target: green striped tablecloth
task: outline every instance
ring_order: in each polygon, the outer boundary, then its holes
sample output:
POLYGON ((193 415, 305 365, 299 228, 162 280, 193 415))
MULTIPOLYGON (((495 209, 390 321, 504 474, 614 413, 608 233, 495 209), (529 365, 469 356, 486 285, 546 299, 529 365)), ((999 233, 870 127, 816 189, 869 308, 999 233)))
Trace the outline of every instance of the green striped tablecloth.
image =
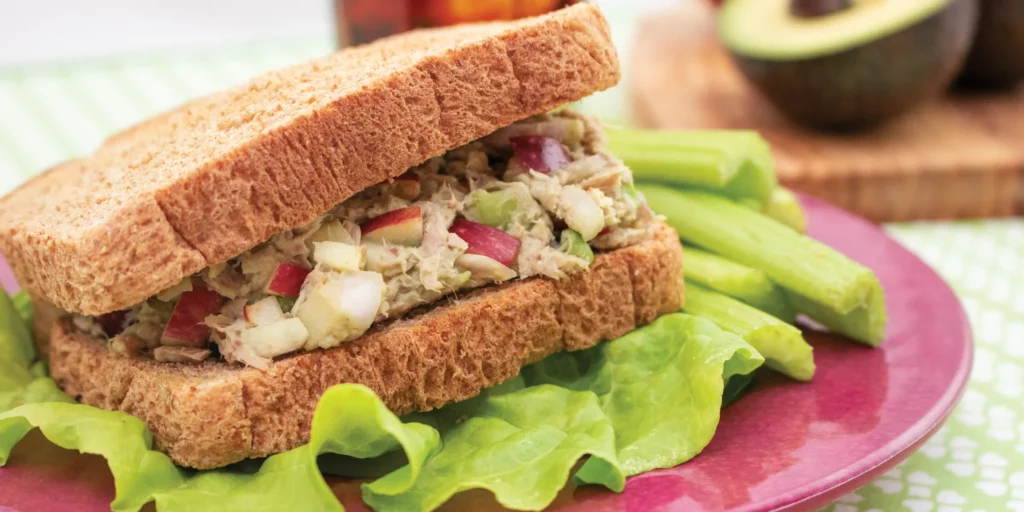
MULTIPOLYGON (((890 233, 940 271, 961 296, 974 326, 977 345, 975 369, 965 399, 947 425, 908 461, 857 492, 846 496, 830 508, 836 512, 905 510, 946 512, 1024 510, 1024 272, 1024 222, 1018 220, 973 222, 904 224, 887 226, 890 233)), ((0 70, 0 195, 28 177, 64 159, 87 154, 111 133, 196 96, 244 80, 256 73, 330 51, 330 40, 304 40, 193 52, 123 57, 75 64, 52 64, 0 70)), ((584 106, 604 114, 622 104, 612 93, 584 106)))

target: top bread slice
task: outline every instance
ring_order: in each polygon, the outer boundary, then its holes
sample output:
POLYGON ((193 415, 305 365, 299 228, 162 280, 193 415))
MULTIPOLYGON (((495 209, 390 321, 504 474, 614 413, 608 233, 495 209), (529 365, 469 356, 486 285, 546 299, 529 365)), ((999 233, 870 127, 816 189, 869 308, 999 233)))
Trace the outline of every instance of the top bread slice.
POLYGON ((362 189, 403 173, 406 169, 523 118, 541 113, 614 85, 621 75, 606 21, 594 5, 582 4, 531 19, 415 31, 260 76, 247 84, 202 98, 111 138, 91 156, 64 164, 25 184, 0 202, 0 245, 21 285, 35 296, 68 311, 94 316, 132 306, 210 265, 229 260, 283 230, 306 224, 362 189))

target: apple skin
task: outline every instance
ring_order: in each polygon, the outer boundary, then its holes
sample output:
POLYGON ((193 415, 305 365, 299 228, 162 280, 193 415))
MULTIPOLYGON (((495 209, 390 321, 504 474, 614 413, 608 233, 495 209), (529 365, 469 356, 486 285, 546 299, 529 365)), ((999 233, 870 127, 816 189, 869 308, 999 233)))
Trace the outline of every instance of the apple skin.
POLYGON ((558 170, 572 162, 572 159, 561 142, 552 137, 540 135, 525 135, 510 138, 510 142, 514 150, 515 156, 528 168, 541 173, 547 173, 558 170))
POLYGON ((114 337, 120 334, 125 328, 126 318, 128 311, 126 310, 122 310, 101 315, 96 318, 97 323, 99 323, 107 337, 114 337))
POLYGON ((365 222, 361 225, 362 237, 364 241, 374 243, 388 243, 397 245, 416 246, 422 241, 423 233, 423 224, 420 206, 411 206, 388 212, 365 222))
POLYGON ((280 262, 266 288, 267 293, 284 297, 298 297, 301 291, 302 285, 311 271, 299 265, 288 262, 280 262))
POLYGON ((200 347, 204 346, 210 333, 210 327, 204 323, 206 318, 217 313, 224 302, 224 298, 215 291, 203 288, 197 288, 191 291, 183 293, 177 303, 161 337, 161 341, 163 345, 200 347))
POLYGON ((499 229, 480 223, 474 222, 464 219, 456 219, 449 230, 467 243, 468 247, 466 254, 475 254, 492 258, 507 267, 512 267, 515 263, 521 243, 520 240, 499 229))

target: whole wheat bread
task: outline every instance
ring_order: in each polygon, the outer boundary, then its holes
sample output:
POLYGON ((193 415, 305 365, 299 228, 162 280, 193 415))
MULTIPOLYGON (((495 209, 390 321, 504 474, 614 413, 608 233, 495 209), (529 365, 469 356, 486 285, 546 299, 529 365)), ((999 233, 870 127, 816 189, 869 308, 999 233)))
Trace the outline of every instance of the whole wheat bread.
POLYGON ((675 231, 661 224, 654 240, 597 256, 590 270, 562 280, 535 278, 481 290, 373 330, 358 340, 326 351, 305 352, 274 362, 268 371, 216 362, 193 366, 111 356, 103 342, 72 330, 66 318, 53 325, 50 350, 50 372, 62 388, 83 403, 107 409, 124 411, 145 421, 152 431, 155 447, 168 453, 177 464, 203 469, 223 466, 244 459, 282 452, 308 442, 313 409, 322 393, 332 385, 348 382, 366 384, 397 414, 428 410, 477 395, 481 390, 515 377, 522 367, 561 350, 579 350, 622 335, 682 306, 682 251, 675 231))
POLYGON ((202 98, 108 140, 92 156, 67 163, 27 183, 0 202, 0 245, 23 288, 63 309, 84 314, 101 314, 131 306, 209 265, 225 261, 288 228, 303 225, 360 190, 400 174, 408 168, 525 117, 540 113, 615 84, 619 78, 618 64, 605 19, 595 6, 583 4, 532 19, 411 32, 258 77, 244 85, 202 98))

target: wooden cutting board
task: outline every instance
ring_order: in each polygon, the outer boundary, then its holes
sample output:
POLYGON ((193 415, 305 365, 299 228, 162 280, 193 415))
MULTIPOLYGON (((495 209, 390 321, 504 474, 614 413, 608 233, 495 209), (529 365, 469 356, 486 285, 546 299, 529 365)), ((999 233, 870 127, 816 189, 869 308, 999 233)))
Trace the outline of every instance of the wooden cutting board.
POLYGON ((781 183, 809 193, 878 222, 929 219, 973 218, 1014 215, 1024 203, 1024 89, 1009 93, 945 97, 880 128, 859 134, 822 134, 788 123, 746 82, 716 38, 712 12, 700 2, 692 0, 673 10, 655 13, 641 22, 630 60, 629 85, 635 121, 639 126, 670 129, 741 128, 758 130, 771 142, 781 183))

